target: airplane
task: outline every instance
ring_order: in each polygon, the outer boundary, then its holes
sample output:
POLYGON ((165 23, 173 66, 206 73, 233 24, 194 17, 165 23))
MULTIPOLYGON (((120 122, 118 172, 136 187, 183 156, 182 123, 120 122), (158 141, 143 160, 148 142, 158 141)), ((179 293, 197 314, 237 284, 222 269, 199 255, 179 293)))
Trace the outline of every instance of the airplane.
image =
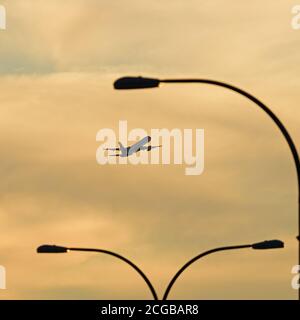
POLYGON ((109 156, 123 157, 127 157, 133 154, 134 153, 141 151, 149 151, 155 148, 157 148, 161 147, 161 145, 157 146, 144 146, 151 141, 151 137, 150 136, 146 136, 141 140, 133 145, 128 147, 124 147, 121 142, 117 143, 119 144, 119 148, 105 148, 105 150, 121 151, 120 152, 122 153, 110 155, 109 156))

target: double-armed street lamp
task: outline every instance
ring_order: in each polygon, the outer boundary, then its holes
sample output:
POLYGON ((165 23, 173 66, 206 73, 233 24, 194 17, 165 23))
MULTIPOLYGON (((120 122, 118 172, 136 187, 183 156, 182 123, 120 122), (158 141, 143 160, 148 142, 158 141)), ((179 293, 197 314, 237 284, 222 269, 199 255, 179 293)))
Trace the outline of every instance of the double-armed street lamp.
MULTIPOLYGON (((174 284, 181 274, 192 264, 203 257, 212 253, 229 250, 234 250, 248 248, 259 250, 283 248, 285 243, 279 240, 269 240, 252 244, 229 246, 216 248, 202 253, 190 260, 180 268, 169 283, 165 292, 162 300, 167 300, 169 294, 174 284)), ((37 248, 37 253, 66 253, 71 251, 88 252, 93 252, 105 254, 115 257, 125 262, 133 268, 143 279, 151 292, 152 296, 154 300, 159 300, 158 296, 152 284, 149 279, 144 273, 141 269, 128 259, 114 252, 106 250, 101 249, 83 248, 77 248, 52 245, 43 245, 37 248)))

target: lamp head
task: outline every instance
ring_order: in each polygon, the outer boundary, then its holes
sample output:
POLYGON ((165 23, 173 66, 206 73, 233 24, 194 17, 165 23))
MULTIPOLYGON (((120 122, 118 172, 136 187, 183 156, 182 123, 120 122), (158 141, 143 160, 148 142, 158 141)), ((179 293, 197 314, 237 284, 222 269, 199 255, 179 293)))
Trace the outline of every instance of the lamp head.
POLYGON ((64 253, 68 252, 68 248, 60 246, 52 245, 42 245, 37 248, 37 253, 64 253))
POLYGON ((253 244, 252 247, 253 249, 257 249, 261 250, 266 249, 271 249, 284 248, 284 242, 283 242, 280 240, 267 240, 265 241, 253 244))
POLYGON ((136 77, 124 77, 120 78, 114 82, 114 88, 118 90, 137 89, 154 88, 159 86, 160 81, 157 79, 152 78, 136 77))

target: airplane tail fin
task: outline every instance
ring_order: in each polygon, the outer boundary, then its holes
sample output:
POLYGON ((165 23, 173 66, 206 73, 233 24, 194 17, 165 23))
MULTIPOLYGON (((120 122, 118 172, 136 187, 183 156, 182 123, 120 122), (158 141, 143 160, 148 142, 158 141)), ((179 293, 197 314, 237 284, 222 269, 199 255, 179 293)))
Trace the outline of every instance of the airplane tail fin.
POLYGON ((125 154, 126 152, 126 148, 121 144, 123 143, 119 142, 120 150, 122 154, 125 154))

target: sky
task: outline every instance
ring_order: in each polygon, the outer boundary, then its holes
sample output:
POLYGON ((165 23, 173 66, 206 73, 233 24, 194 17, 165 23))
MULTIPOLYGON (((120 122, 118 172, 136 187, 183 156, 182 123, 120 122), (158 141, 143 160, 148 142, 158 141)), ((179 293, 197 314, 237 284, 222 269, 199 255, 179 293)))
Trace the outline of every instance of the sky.
POLYGON ((7 269, 7 290, 0 290, 0 299, 151 299, 150 292, 140 277, 125 264, 112 257, 98 254, 72 253, 56 255, 38 255, 35 250, 41 244, 99 248, 115 251, 134 261, 150 278, 161 298, 169 280, 183 264, 199 253, 220 246, 247 244, 269 239, 282 239, 286 247, 280 250, 258 251, 247 249, 213 254, 192 265, 177 282, 170 294, 170 299, 296 299, 296 292, 291 286, 292 268, 297 262, 297 180, 292 156, 280 132, 268 117, 252 103, 240 96, 225 89, 203 85, 162 85, 160 89, 123 92, 113 90, 113 80, 125 75, 140 75, 167 78, 200 77, 228 82, 249 91, 268 105, 284 122, 298 147, 300 134, 299 87, 299 69, 300 31, 291 28, 293 0, 239 2, 234 0, 198 1, 167 0, 163 1, 29 0, 0 0, 7 10, 7 30, 0 30, 0 143, 1 147, 0 214, 0 264, 7 269), (184 165, 99 165, 95 157, 97 148, 96 133, 103 128, 111 128, 117 132, 119 120, 127 120, 129 129, 142 128, 149 131, 153 128, 205 129, 205 171, 199 176, 184 176, 184 165))

